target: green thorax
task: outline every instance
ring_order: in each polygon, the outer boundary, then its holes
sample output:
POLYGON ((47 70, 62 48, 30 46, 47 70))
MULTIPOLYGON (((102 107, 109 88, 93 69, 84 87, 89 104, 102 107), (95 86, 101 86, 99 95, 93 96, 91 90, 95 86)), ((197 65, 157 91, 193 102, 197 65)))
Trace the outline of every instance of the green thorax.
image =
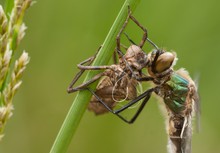
POLYGON ((164 90, 164 101, 170 110, 176 113, 181 113, 181 111, 185 110, 185 104, 188 91, 188 87, 189 81, 184 78, 178 74, 177 73, 173 73, 171 76, 170 80, 166 82, 165 86, 166 86, 164 90))

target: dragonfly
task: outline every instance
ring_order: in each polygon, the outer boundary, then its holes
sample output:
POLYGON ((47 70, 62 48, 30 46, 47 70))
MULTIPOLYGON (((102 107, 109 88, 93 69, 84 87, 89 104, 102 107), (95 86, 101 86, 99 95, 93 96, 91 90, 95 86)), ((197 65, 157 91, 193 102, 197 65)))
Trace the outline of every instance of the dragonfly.
POLYGON ((153 88, 155 93, 162 98, 165 104, 168 118, 167 119, 167 132, 169 137, 168 148, 170 153, 190 153, 191 151, 192 119, 195 115, 199 117, 200 112, 198 91, 197 87, 195 83, 191 78, 186 70, 182 68, 175 71, 173 68, 177 60, 175 52, 167 52, 163 50, 153 50, 149 55, 151 64, 148 68, 148 73, 156 80, 152 82, 154 82, 157 87, 153 88))
POLYGON ((189 73, 184 69, 174 70, 174 67, 177 61, 176 52, 169 52, 161 49, 151 41, 148 37, 147 29, 140 24, 131 14, 130 9, 127 18, 119 33, 116 38, 116 52, 119 58, 119 63, 108 66, 90 66, 96 55, 80 63, 77 67, 81 70, 74 78, 68 88, 68 94, 80 90, 89 90, 93 95, 90 101, 88 108, 98 114, 102 114, 108 112, 108 111, 116 115, 128 124, 134 123, 151 97, 153 92, 161 98, 167 111, 167 123, 168 145, 168 153, 191 153, 192 119, 195 115, 199 116, 200 112, 198 90, 196 85, 189 75, 189 73), (125 54, 121 51, 120 37, 127 24, 130 18, 139 27, 145 32, 139 45, 137 45, 128 37, 132 45, 128 47, 125 54), (100 70, 100 69, 105 71, 98 74, 88 81, 76 87, 73 86, 85 70, 100 70), (134 115, 129 120, 122 116, 120 113, 139 102, 140 100, 141 103, 134 115), (148 82, 153 82, 154 87, 148 89, 139 95, 137 95, 137 83, 148 82), (147 40, 155 49, 147 54, 142 49, 147 40), (120 108, 115 110, 114 107, 116 106, 117 102, 122 100, 126 100, 130 101, 120 108), (95 92, 89 88, 89 85, 98 80, 100 80, 95 92), (147 75, 142 72, 143 69, 146 69, 148 73, 147 75))

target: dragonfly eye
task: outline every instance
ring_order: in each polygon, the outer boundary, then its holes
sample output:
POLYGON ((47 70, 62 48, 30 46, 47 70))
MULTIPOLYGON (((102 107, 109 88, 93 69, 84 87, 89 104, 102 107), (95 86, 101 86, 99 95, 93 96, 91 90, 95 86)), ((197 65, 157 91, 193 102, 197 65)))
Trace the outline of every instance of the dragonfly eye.
POLYGON ((174 54, 169 52, 166 52, 160 55, 159 56, 155 64, 155 68, 156 72, 160 73, 170 68, 171 67, 173 62, 175 58, 175 55, 174 54))

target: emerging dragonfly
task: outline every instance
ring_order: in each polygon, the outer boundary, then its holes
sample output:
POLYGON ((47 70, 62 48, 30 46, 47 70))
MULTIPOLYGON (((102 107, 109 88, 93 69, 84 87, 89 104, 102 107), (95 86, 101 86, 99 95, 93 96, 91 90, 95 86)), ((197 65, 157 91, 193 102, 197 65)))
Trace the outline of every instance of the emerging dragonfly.
POLYGON ((173 67, 177 58, 175 53, 166 52, 162 50, 155 50, 149 54, 150 60, 150 65, 148 69, 149 74, 154 78, 153 82, 158 86, 152 88, 155 93, 161 97, 162 97, 164 102, 166 106, 168 117, 168 125, 167 132, 169 136, 169 143, 168 148, 170 153, 191 153, 191 146, 192 124, 192 118, 196 112, 198 116, 200 111, 199 108, 199 99, 196 86, 194 82, 190 77, 187 71, 182 68, 176 71, 173 70, 173 67))
POLYGON ((116 115, 124 121, 128 123, 133 123, 141 112, 151 96, 153 92, 162 98, 165 104, 168 118, 167 123, 167 132, 169 137, 168 148, 170 153, 191 153, 192 118, 195 113, 199 114, 199 100, 196 86, 186 70, 180 69, 174 72, 173 67, 177 60, 175 52, 167 52, 158 48, 147 36, 147 30, 131 15, 131 11, 129 10, 128 16, 116 39, 117 43, 116 51, 117 51, 119 59, 119 64, 115 64, 108 66, 90 66, 95 57, 92 57, 80 63, 78 66, 81 70, 75 77, 68 88, 69 93, 81 90, 88 89, 93 95, 90 101, 89 109, 94 111, 97 114, 105 113, 107 110, 116 115), (140 44, 136 45, 132 40, 133 44, 129 47, 124 56, 120 48, 121 45, 120 40, 121 34, 127 24, 129 19, 132 19, 144 32, 144 34, 140 44), (100 73, 87 82, 82 84, 77 87, 73 88, 73 86, 85 70, 99 70, 104 69, 105 71, 100 73), (137 111, 131 119, 129 120, 120 115, 120 113, 138 102, 143 99, 137 111), (156 86, 147 90, 141 94, 137 96, 137 89, 136 91, 137 84, 144 81, 152 81, 156 86), (151 53, 147 54, 143 52, 142 48, 146 40, 156 48, 151 53), (131 100, 127 104, 116 110, 113 109, 119 100, 131 100), (91 83, 102 78, 99 83, 95 92, 88 87, 91 83), (141 72, 145 67, 148 71, 149 76, 147 76, 141 72))

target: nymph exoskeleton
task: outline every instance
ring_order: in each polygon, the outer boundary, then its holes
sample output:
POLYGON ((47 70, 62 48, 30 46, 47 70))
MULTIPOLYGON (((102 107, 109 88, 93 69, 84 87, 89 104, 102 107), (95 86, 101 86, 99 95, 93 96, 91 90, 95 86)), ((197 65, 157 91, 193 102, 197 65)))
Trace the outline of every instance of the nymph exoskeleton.
POLYGON ((144 104, 148 101, 148 96, 147 96, 137 112, 132 118, 131 120, 127 120, 119 114, 119 113, 127 108, 127 105, 131 106, 131 105, 140 99, 136 99, 137 95, 136 87, 139 80, 143 78, 142 69, 148 65, 148 61, 147 54, 142 51, 142 47, 144 46, 146 40, 150 42, 153 46, 154 45, 147 37, 147 30, 141 25, 139 23, 131 14, 130 8, 129 10, 128 15, 126 20, 118 34, 116 40, 117 43, 116 48, 116 52, 119 58, 117 65, 115 59, 115 64, 108 66, 109 65, 101 66, 90 66, 96 56, 91 57, 77 65, 80 70, 81 70, 75 77, 69 86, 67 91, 70 93, 80 90, 84 90, 87 89, 93 93, 93 97, 91 98, 90 103, 88 108, 93 111, 97 114, 101 114, 110 111, 118 116, 123 120, 129 123, 133 122, 136 118, 142 109, 144 104), (125 56, 121 50, 121 45, 120 41, 121 35, 128 22, 130 18, 135 24, 141 28, 144 32, 142 39, 139 45, 134 44, 127 48, 125 56), (105 71, 100 73, 95 76, 90 80, 76 87, 73 86, 85 70, 100 70, 102 69, 105 71), (135 100, 117 110, 112 110, 118 101, 125 100, 131 100, 135 99, 135 100), (88 86, 99 79, 101 79, 97 87, 96 86, 96 91, 92 91, 88 86))

